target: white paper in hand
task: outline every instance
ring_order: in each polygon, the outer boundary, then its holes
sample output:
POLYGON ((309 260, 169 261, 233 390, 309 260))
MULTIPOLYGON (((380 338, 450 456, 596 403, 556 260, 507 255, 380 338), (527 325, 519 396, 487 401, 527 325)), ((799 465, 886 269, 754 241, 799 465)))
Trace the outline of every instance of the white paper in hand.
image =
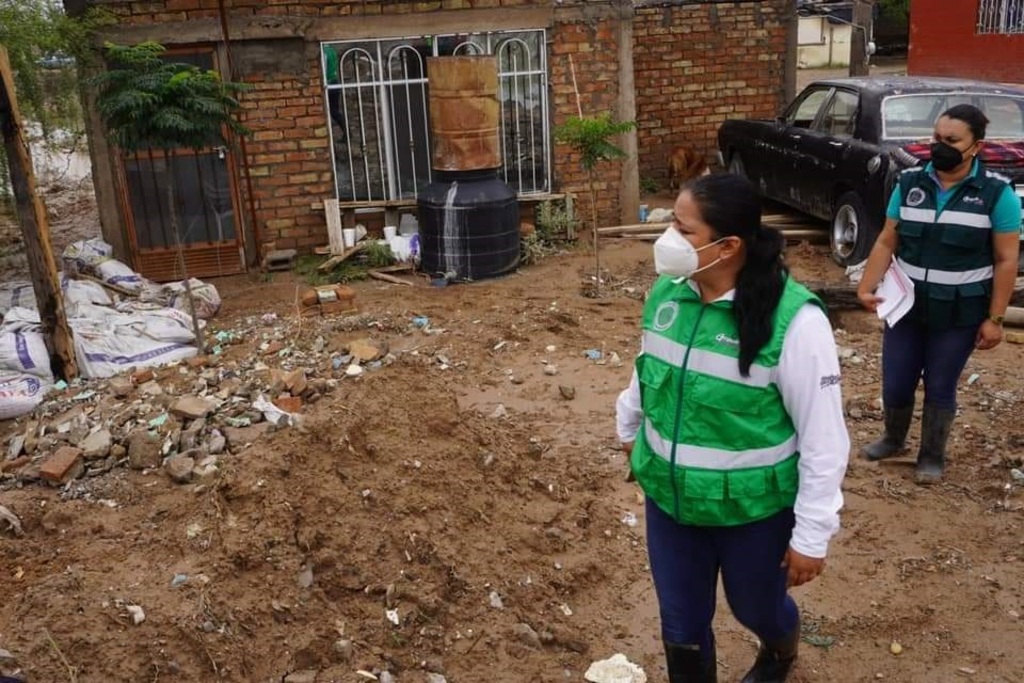
POLYGON ((914 304, 914 286, 912 281, 894 259, 874 294, 884 300, 877 307, 877 316, 885 321, 889 326, 893 326, 911 310, 914 304))

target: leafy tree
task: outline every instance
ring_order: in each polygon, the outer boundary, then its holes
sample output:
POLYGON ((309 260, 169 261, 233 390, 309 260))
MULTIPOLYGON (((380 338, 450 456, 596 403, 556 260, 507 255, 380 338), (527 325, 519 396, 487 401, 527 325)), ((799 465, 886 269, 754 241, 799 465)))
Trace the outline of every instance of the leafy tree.
POLYGON ((192 295, 179 229, 173 169, 176 151, 183 148, 198 150, 212 146, 233 146, 233 135, 246 135, 249 131, 238 122, 234 115, 240 107, 236 96, 246 89, 245 85, 222 80, 217 72, 192 65, 172 62, 164 58, 165 47, 155 42, 146 42, 133 46, 104 44, 109 68, 91 80, 89 84, 97 89, 97 109, 106 126, 110 140, 124 152, 155 148, 163 149, 167 159, 167 207, 177 252, 178 263, 190 304, 198 344, 202 350, 204 345, 192 295))
MULTIPOLYGON (((44 142, 52 143, 55 130, 67 131, 71 146, 76 146, 84 133, 79 94, 79 81, 76 65, 94 58, 92 35, 96 29, 113 21, 112 15, 105 10, 92 8, 73 18, 66 14, 58 0, 0 0, 0 41, 7 49, 13 72, 21 112, 28 121, 37 124, 44 142)), ((6 159, 0 149, 0 200, 9 198, 9 181, 6 159)))
POLYGON ((637 124, 633 121, 620 122, 614 120, 608 112, 595 116, 584 116, 572 117, 555 129, 555 139, 568 145, 580 156, 580 162, 587 175, 589 188, 596 275, 596 291, 600 293, 601 280, 598 225, 597 216, 597 194, 593 169, 601 162, 626 158, 626 153, 610 142, 609 138, 624 134, 634 129, 637 124))

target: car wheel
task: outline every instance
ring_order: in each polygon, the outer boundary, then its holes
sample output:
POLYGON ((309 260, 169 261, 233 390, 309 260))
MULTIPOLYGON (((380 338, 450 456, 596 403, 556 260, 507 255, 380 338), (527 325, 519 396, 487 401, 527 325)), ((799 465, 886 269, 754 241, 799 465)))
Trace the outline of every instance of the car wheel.
POLYGON ((840 196, 835 205, 830 226, 830 242, 832 259, 841 266, 848 266, 856 264, 864 260, 870 251, 875 234, 862 200, 855 192, 847 192, 840 196))
POLYGON ((728 171, 729 173, 745 177, 747 177, 745 165, 741 156, 738 152, 734 152, 729 158, 728 171))

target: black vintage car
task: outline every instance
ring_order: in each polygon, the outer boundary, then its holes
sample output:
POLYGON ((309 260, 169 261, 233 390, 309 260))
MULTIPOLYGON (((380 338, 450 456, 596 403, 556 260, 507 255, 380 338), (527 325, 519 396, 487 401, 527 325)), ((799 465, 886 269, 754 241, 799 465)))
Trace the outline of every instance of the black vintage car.
POLYGON ((902 77, 872 77, 823 80, 810 84, 776 120, 730 120, 723 123, 717 136, 721 161, 732 172, 748 176, 765 196, 830 222, 832 257, 843 266, 858 263, 866 257, 883 223, 887 201, 901 169, 924 163, 928 158, 934 123, 943 111, 956 104, 970 103, 984 110, 991 121, 981 157, 989 168, 1009 177, 1024 202, 1024 88, 957 79, 902 77))

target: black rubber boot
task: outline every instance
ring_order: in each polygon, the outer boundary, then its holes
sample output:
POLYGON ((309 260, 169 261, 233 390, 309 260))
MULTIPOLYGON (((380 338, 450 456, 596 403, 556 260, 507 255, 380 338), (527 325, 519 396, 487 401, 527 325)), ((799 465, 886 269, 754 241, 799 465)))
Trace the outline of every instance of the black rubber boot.
POLYGON ((665 641, 664 646, 669 679, 669 683, 717 683, 717 666, 716 649, 713 643, 710 653, 705 653, 697 644, 680 644, 672 643, 665 641))
POLYGON ((902 408, 884 408, 884 423, 885 433, 880 439, 864 447, 861 451, 869 461, 877 461, 893 457, 904 451, 907 434, 913 417, 914 405, 902 408))
POLYGON ((923 411, 922 422, 921 444, 918 456, 915 477, 916 484, 929 485, 939 483, 943 475, 946 457, 946 449, 952 426, 956 413, 955 409, 940 409, 926 404, 923 411))
POLYGON ((791 635, 783 640, 772 643, 762 643, 753 666, 740 683, 783 683, 787 678, 797 658, 801 633, 799 624, 791 635))

